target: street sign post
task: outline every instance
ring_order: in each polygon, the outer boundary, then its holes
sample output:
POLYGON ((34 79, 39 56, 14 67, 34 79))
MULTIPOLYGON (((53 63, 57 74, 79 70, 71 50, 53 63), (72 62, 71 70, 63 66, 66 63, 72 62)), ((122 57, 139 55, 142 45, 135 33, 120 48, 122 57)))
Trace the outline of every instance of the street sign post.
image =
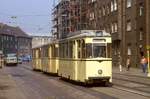
POLYGON ((148 63, 148 67, 147 65, 148 72, 147 76, 150 77, 150 46, 147 46, 147 55, 148 63))

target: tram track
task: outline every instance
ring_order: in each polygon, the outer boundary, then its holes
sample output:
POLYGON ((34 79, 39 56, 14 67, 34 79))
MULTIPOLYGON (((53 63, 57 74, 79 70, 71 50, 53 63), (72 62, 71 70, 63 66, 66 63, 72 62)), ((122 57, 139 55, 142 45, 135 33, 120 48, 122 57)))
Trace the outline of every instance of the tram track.
MULTIPOLYGON (((126 86, 122 86, 122 85, 115 83, 117 82, 131 83, 135 83, 141 85, 143 85, 145 84, 140 82, 139 83, 135 81, 131 81, 128 79, 121 79, 121 80, 118 78, 113 77, 113 80, 115 80, 113 87, 105 87, 101 86, 95 87, 83 87, 83 86, 68 82, 66 81, 60 80, 59 81, 60 77, 57 77, 57 80, 54 76, 54 80, 61 83, 66 84, 64 85, 72 87, 78 90, 82 90, 80 91, 87 93, 91 95, 93 95, 97 97, 103 97, 104 95, 105 99, 116 99, 116 97, 114 96, 112 96, 108 94, 103 92, 104 91, 98 91, 101 90, 107 89, 110 90, 108 89, 113 90, 119 90, 123 92, 126 92, 136 94, 144 97, 148 97, 148 98, 150 97, 149 92, 149 91, 144 90, 140 89, 142 90, 135 88, 131 88, 126 86), (105 97, 108 96, 108 98, 105 97)), ((28 68, 24 66, 21 67, 24 68, 24 69, 32 71, 32 69, 30 68, 28 68)), ((149 84, 147 84, 144 86, 149 86, 149 84)), ((50 77, 48 76, 47 76, 48 78, 50 77)), ((41 72, 40 75, 42 74, 41 72)), ((135 76, 130 76, 133 77, 135 76)), ((38 72, 37 74, 39 74, 38 72)), ((123 76, 125 76, 124 74, 123 76)), ((142 77, 141 79, 143 79, 142 77)), ((124 83, 120 83, 122 84, 124 83)))
MULTIPOLYGON (((116 98, 115 98, 106 94, 98 92, 99 91, 95 91, 91 89, 89 88, 91 87, 85 87, 81 85, 78 83, 78 84, 75 82, 69 82, 71 81, 67 82, 69 81, 65 81, 61 79, 59 78, 61 77, 54 77, 54 79, 52 79, 63 84, 67 86, 69 86, 81 91, 89 94, 93 96, 100 97, 103 99, 118 99, 116 98)), ((33 70, 24 66, 21 67, 27 70, 31 71, 33 70)), ((44 76, 49 78, 50 76, 51 75, 46 75, 44 76)), ((41 75, 40 73, 39 75, 41 75)))
POLYGON ((150 99, 150 93, 148 93, 145 91, 135 89, 131 89, 126 87, 123 87, 116 85, 114 86, 113 87, 113 88, 124 91, 129 92, 136 94, 141 95, 145 97, 149 97, 150 99))
MULTIPOLYGON (((68 85, 75 88, 79 90, 81 90, 90 94, 97 95, 95 96, 100 96, 100 93, 98 91, 94 91, 89 88, 91 87, 85 87, 76 82, 71 82, 73 81, 69 82, 71 81, 65 81, 61 79, 59 78, 61 77, 57 77, 57 79, 54 79, 58 81, 59 79, 59 82, 64 83, 62 84, 68 85), (87 91, 87 89, 88 89, 88 90, 87 91)), ((24 66, 22 66, 22 68, 32 71, 34 71, 32 69, 24 66)), ((48 77, 50 76, 48 75, 44 75, 48 77)), ((110 99, 114 99, 116 98, 112 98, 110 99)))
POLYGON ((141 95, 146 97, 150 97, 150 79, 145 77, 130 75, 123 74, 117 73, 113 73, 113 82, 114 86, 113 86, 114 88, 130 92, 141 95))
POLYGON ((150 86, 150 79, 148 78, 136 76, 132 76, 123 74, 119 74, 115 73, 113 75, 113 79, 115 79, 125 81, 136 83, 145 85, 150 86))

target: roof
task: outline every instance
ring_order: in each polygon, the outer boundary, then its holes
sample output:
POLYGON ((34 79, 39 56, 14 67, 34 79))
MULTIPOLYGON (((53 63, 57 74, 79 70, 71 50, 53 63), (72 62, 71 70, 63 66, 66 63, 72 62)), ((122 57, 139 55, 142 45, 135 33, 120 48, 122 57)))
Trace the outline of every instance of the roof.
POLYGON ((0 34, 6 35, 4 34, 18 37, 25 37, 30 38, 30 36, 23 31, 20 27, 16 27, 10 26, 6 24, 0 23, 0 34))

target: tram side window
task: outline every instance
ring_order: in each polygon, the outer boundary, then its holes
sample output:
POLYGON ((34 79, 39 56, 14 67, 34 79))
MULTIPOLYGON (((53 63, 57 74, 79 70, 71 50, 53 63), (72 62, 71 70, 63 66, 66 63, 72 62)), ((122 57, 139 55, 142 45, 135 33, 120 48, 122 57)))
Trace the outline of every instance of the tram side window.
POLYGON ((48 47, 45 47, 45 55, 43 56, 48 57, 49 53, 48 47))
POLYGON ((86 44, 86 58, 92 58, 92 44, 86 44))
POLYGON ((52 56, 54 59, 55 55, 55 47, 56 46, 52 45, 52 56))
POLYGON ((41 53, 42 55, 41 50, 41 48, 40 48, 37 53, 37 55, 38 53, 37 58, 41 58, 41 53))
POLYGON ((64 58, 64 54, 65 52, 64 47, 65 49, 63 42, 62 44, 61 42, 59 51, 60 53, 60 57, 63 58, 64 58))
POLYGON ((64 57, 67 58, 68 56, 68 43, 67 41, 64 45, 65 52, 64 55, 65 53, 64 57))
POLYGON ((70 41, 69 44, 69 56, 68 54, 69 58, 73 58, 73 41, 70 41))
POLYGON ((62 44, 60 43, 59 53, 60 51, 59 55, 60 53, 60 58, 62 58, 63 54, 62 56, 63 52, 62 51, 63 47, 62 49, 62 44))
POLYGON ((55 57, 58 57, 58 48, 55 48, 55 57))
POLYGON ((108 58, 112 58, 112 46, 109 42, 107 45, 107 56, 108 58))
MULTIPOLYGON (((58 48, 54 45, 52 45, 52 56, 53 58, 58 57, 58 48)), ((48 51, 48 49, 46 50, 48 51)), ((47 52, 47 53, 48 53, 49 52, 47 52)))
POLYGON ((86 41, 82 40, 82 58, 86 58, 86 47, 85 42, 86 41))
POLYGON ((81 44, 80 40, 77 41, 78 45, 77 43, 78 47, 77 46, 78 49, 78 58, 81 58, 81 45, 79 44, 81 44))

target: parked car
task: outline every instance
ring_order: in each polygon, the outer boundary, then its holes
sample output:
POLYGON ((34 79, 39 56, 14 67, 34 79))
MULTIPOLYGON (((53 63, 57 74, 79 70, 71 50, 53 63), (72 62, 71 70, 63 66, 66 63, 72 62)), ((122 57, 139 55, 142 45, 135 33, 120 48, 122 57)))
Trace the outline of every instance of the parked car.
POLYGON ((15 67, 18 63, 17 59, 17 55, 14 53, 11 53, 7 54, 4 60, 5 65, 15 65, 15 67))
POLYGON ((23 56, 22 59, 23 62, 27 62, 31 61, 31 56, 29 55, 25 55, 27 56, 23 56))
POLYGON ((20 57, 18 57, 18 64, 22 64, 22 58, 20 57))

